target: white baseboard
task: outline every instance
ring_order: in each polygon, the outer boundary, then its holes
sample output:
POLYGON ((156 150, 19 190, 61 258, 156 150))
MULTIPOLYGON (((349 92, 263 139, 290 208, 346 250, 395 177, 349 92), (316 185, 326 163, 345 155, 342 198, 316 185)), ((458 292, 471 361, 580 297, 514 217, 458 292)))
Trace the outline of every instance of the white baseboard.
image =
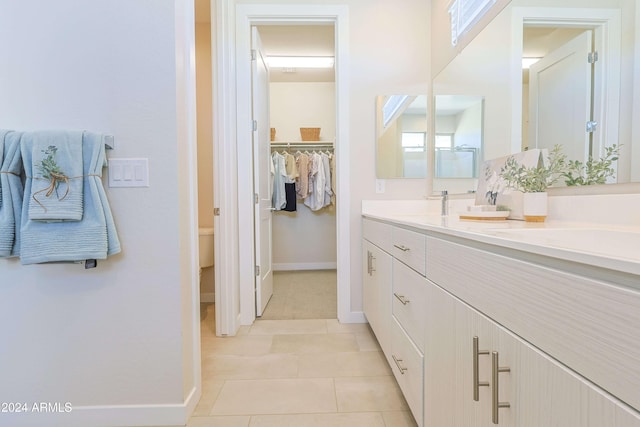
POLYGON ((275 271, 292 271, 315 270, 326 270, 337 269, 337 262, 326 262, 322 263, 276 263, 272 264, 272 269, 275 271))
POLYGON ((364 314, 364 312, 360 311, 355 312, 351 311, 352 312, 348 312, 347 316, 343 317, 340 317, 339 320, 342 323, 367 323, 367 320, 364 314))
POLYGON ((214 303, 215 301, 215 292, 205 292, 200 294, 200 302, 205 303, 214 303))

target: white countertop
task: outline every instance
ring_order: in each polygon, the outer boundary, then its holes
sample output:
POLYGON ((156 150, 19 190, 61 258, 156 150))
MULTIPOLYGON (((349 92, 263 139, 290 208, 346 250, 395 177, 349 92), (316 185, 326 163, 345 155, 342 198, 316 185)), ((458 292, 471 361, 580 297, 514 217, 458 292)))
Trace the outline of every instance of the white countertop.
POLYGON ((427 231, 434 232, 532 253, 633 274, 640 275, 640 232, 637 228, 606 226, 582 223, 553 221, 549 220, 543 223, 531 223, 513 220, 490 221, 482 220, 459 220, 459 211, 443 217, 426 209, 422 212, 416 209, 409 213, 401 213, 393 209, 375 209, 363 207, 363 216, 427 231))

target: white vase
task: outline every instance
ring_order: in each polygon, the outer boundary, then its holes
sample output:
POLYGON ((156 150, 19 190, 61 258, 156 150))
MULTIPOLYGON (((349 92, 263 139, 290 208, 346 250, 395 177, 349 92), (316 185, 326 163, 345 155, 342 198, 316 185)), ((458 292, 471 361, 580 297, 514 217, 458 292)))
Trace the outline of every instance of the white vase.
POLYGON ((523 214, 525 221, 532 222, 544 222, 547 215, 547 211, 548 197, 547 192, 536 192, 532 193, 523 193, 523 214))

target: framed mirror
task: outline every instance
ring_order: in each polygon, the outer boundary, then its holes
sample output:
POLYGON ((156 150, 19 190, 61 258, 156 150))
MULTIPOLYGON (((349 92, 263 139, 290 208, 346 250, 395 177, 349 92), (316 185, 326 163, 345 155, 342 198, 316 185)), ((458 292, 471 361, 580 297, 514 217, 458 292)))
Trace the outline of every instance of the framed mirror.
POLYGON ((376 96, 376 175, 378 179, 403 178, 427 178, 427 150, 428 144, 427 133, 428 123, 426 95, 409 95, 404 94, 400 95, 376 96))
MULTIPOLYGON (((610 183, 640 182, 640 120, 640 74, 638 70, 640 47, 640 11, 636 2, 625 0, 614 4, 605 0, 557 0, 551 8, 544 0, 511 0, 509 4, 454 58, 432 79, 433 96, 482 94, 484 98, 484 142, 480 162, 534 148, 548 148, 559 141, 570 160, 586 161, 591 154, 595 159, 602 157, 608 147, 619 146, 620 154, 616 166, 616 177, 610 183), (578 42, 586 46, 596 46, 599 58, 590 64, 588 54, 561 54, 561 49, 578 42), (566 69, 556 70, 566 65, 557 59, 572 56, 581 58, 583 74, 579 78, 566 69), (568 119, 556 120, 559 116, 551 107, 559 107, 563 113, 582 112, 571 129, 567 126, 568 119), (580 92, 573 92, 573 101, 569 101, 569 94, 555 97, 580 81, 588 96, 580 92), (533 68, 535 75, 523 68, 523 58, 534 57, 542 62, 533 68), (546 85, 550 95, 544 94, 542 85, 546 85), (587 129, 589 121, 594 123, 591 131, 587 129), (577 102, 581 97, 587 99, 584 104, 577 102)), ((452 186, 450 182, 434 175, 430 191, 436 193, 443 189, 460 193, 472 190, 468 185, 452 186)), ((435 143, 430 152, 435 155, 435 143)))

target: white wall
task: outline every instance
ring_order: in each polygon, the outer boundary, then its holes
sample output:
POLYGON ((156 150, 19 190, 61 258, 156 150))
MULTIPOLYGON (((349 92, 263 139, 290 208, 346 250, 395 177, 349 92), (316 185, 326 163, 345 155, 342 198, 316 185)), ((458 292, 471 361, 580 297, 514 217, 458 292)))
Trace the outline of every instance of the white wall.
MULTIPOLYGON (((196 95, 197 107, 197 152, 198 186, 198 223, 200 227, 213 227, 214 222, 213 215, 213 139, 212 116, 212 80, 211 43, 211 25, 207 22, 197 22, 195 28, 196 80, 197 91, 196 95)), ((215 290, 215 283, 213 267, 202 269, 202 277, 200 283, 201 301, 213 302, 215 290)))
MULTIPOLYGON (((426 192, 426 180, 416 179, 398 179, 386 181, 386 194, 375 194, 375 95, 394 93, 428 93, 430 79, 429 60, 429 34, 430 10, 429 3, 421 0, 331 0, 321 3, 325 5, 344 5, 348 7, 349 55, 346 66, 349 75, 347 84, 349 100, 349 149, 350 155, 348 168, 350 205, 348 211, 349 235, 341 235, 339 239, 348 239, 350 250, 350 268, 348 281, 350 288, 350 311, 357 317, 362 318, 361 265, 361 200, 366 199, 395 199, 422 198, 426 192)), ((284 0, 277 3, 281 5, 295 4, 318 5, 316 0, 284 0)), ((234 4, 246 3, 272 4, 272 0, 235 0, 234 4)), ((228 9, 224 2, 221 12, 228 9)))
POLYGON ((0 47, 4 63, 0 70, 0 127, 21 130, 50 129, 86 129, 115 135, 116 147, 109 157, 148 157, 150 170, 150 188, 106 189, 123 247, 122 253, 98 264, 97 269, 85 270, 79 265, 22 265, 16 260, 0 260, 0 323, 3 329, 0 356, 0 402, 71 402, 74 411, 64 414, 0 414, 1 425, 57 425, 66 426, 176 424, 185 421, 185 402, 199 380, 199 366, 193 366, 198 322, 193 322, 193 236, 195 199, 189 166, 195 158, 188 135, 193 131, 192 105, 186 97, 190 89, 189 44, 193 11, 187 5, 177 6, 173 0, 138 1, 118 0, 95 0, 87 3, 70 0, 29 0, 0 3, 0 47))
POLYGON ((211 27, 210 23, 197 23, 195 28, 196 42, 195 46, 196 50, 197 118, 198 186, 198 218, 200 227, 213 227, 213 163, 212 108, 211 27))
MULTIPOLYGON (((336 224, 335 207, 326 208, 313 212, 299 200, 296 212, 273 212, 273 261, 275 269, 302 269, 335 268, 336 260, 336 224)), ((270 126, 276 128, 276 141, 300 141, 300 127, 321 127, 321 140, 334 140, 336 126, 335 83, 270 83, 270 126)))

